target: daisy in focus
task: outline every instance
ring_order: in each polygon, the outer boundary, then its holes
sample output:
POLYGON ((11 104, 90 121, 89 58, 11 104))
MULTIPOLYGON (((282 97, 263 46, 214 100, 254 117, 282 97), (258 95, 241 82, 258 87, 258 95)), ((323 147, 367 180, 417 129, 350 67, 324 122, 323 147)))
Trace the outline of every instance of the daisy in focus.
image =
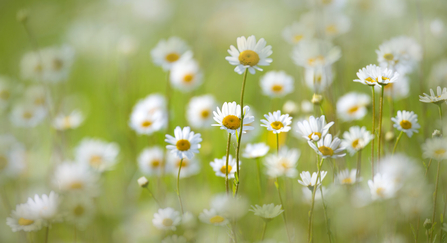
POLYGON ((447 160, 447 139, 445 138, 438 138, 434 137, 436 138, 427 139, 425 143, 422 146, 423 153, 423 157, 426 158, 434 159, 439 161, 443 160, 447 160))
POLYGON ((213 122, 213 115, 212 111, 216 105, 216 101, 212 95, 204 95, 202 96, 198 96, 191 98, 191 99, 187 107, 187 119, 190 126, 195 129, 206 129, 210 128, 210 127, 213 122))
POLYGON ((141 172, 146 175, 151 176, 157 176, 161 175, 164 158, 164 153, 162 148, 157 146, 155 146, 150 148, 146 148, 142 151, 138 157, 138 166, 141 172))
POLYGON ((440 89, 442 88, 439 86, 438 85, 436 92, 437 90, 436 95, 432 89, 430 89, 430 95, 424 93, 422 97, 420 94, 420 101, 424 103, 430 103, 439 104, 445 101, 447 102, 447 88, 440 89))
POLYGON ((163 209, 159 209, 157 213, 155 213, 152 222, 155 227, 161 230, 170 230, 175 231, 177 226, 180 224, 181 220, 180 213, 174 210, 173 208, 168 207, 163 209))
POLYGON ((79 110, 75 110, 70 113, 71 114, 66 115, 62 114, 59 114, 54 118, 53 123, 53 127, 57 130, 63 130, 74 129, 80 126, 84 120, 84 116, 79 110))
MULTIPOLYGON (((213 169, 216 175, 217 176, 226 178, 225 177, 227 172, 228 174, 228 178, 230 179, 234 178, 234 174, 235 174, 237 170, 236 159, 231 156, 231 154, 230 153, 228 160, 228 168, 226 165, 226 156, 223 156, 222 159, 214 159, 214 161, 210 162, 210 165, 213 169)), ((239 160, 239 165, 240 167, 241 163, 239 160)))
POLYGON ((287 114, 285 114, 281 115, 281 111, 279 110, 272 113, 269 112, 269 114, 263 116, 267 119, 261 119, 262 124, 260 125, 266 127, 268 131, 272 131, 273 133, 278 134, 282 132, 287 132, 291 129, 290 125, 292 124, 292 117, 291 117, 287 114))
POLYGON ((165 147, 169 150, 179 158, 181 159, 185 158, 190 159, 194 158, 194 154, 200 152, 197 150, 201 147, 200 142, 202 141, 201 134, 197 133, 197 134, 191 131, 190 127, 185 127, 182 129, 181 127, 177 126, 174 131, 174 137, 170 135, 166 134, 165 142, 170 143, 165 147))
POLYGON ((331 134, 327 134, 325 137, 317 142, 317 145, 310 141, 308 141, 308 143, 315 151, 317 153, 324 158, 338 158, 343 157, 347 154, 342 152, 346 149, 344 147, 340 146, 341 144, 341 140, 335 136, 333 140, 331 134))
POLYGON ((369 143, 374 137, 370 132, 366 130, 366 127, 365 127, 353 126, 355 127, 350 127, 349 131, 344 132, 343 136, 342 145, 344 147, 348 150, 351 156, 353 155, 360 150, 366 147, 369 143))
POLYGON ((408 137, 412 137, 413 133, 418 133, 418 128, 419 130, 420 126, 418 123, 418 119, 416 114, 412 111, 407 111, 403 110, 405 111, 399 111, 397 112, 397 116, 390 119, 394 122, 393 127, 394 127, 398 130, 403 132, 407 134, 408 137))
POLYGON ((91 138, 84 138, 75 149, 75 157, 77 162, 83 164, 87 165, 98 172, 102 172, 113 169, 113 167, 118 161, 117 157, 120 149, 116 143, 109 143, 99 139, 91 138))
POLYGON ((346 121, 361 120, 367 113, 367 106, 371 103, 371 99, 369 95, 353 92, 352 92, 343 96, 338 100, 337 105, 337 110, 338 116, 341 120, 346 121))
POLYGON ((192 55, 187 53, 189 48, 185 41, 177 37, 171 37, 168 39, 159 41, 156 47, 151 50, 151 54, 153 61, 157 66, 161 66, 165 72, 170 70, 175 63, 181 59, 183 55, 192 55))
MULTIPOLYGON (((212 126, 220 126, 220 129, 225 130, 229 133, 236 134, 241 125, 241 111, 240 106, 235 102, 228 103, 226 101, 223 105, 221 110, 217 106, 217 111, 213 111, 214 116, 213 119, 219 124, 212 124, 212 126)), ((254 116, 244 115, 249 112, 250 108, 246 105, 244 108, 243 128, 243 132, 255 129, 250 125, 254 120, 254 116)))
POLYGON ((272 54, 271 45, 266 46, 267 42, 262 38, 257 42, 255 36, 252 35, 247 38, 243 36, 237 38, 237 48, 231 45, 227 52, 232 56, 227 56, 225 59, 232 65, 236 66, 234 70, 236 73, 241 74, 247 69, 251 74, 255 74, 256 70, 263 71, 259 66, 268 66, 272 62, 272 58, 267 58, 272 54))
POLYGON ((315 186, 320 186, 322 181, 325 177, 327 174, 327 172, 326 171, 322 171, 320 172, 321 174, 319 179, 317 183, 317 181, 318 173, 316 172, 312 173, 312 176, 309 171, 304 171, 300 173, 301 180, 298 180, 298 183, 306 187, 312 192, 315 186))
POLYGON ((324 114, 320 117, 316 118, 312 116, 309 117, 309 120, 304 120, 297 123, 298 127, 297 132, 304 138, 309 141, 316 142, 318 141, 328 133, 329 129, 334 123, 335 122, 331 122, 327 124, 326 123, 324 114))
POLYGON ((379 67, 373 64, 371 64, 359 70, 356 74, 358 78, 353 80, 355 82, 363 83, 361 84, 372 86, 378 85, 378 84, 375 78, 374 79, 376 71, 377 73, 377 68, 379 68, 379 67))
POLYGON ((247 144, 243 154, 243 157, 251 159, 254 159, 259 158, 265 156, 268 152, 270 148, 269 146, 264 143, 260 143, 252 144, 248 143, 250 144, 247 144))
MULTIPOLYGON (((350 170, 350 171, 347 169, 340 171, 338 175, 337 176, 338 183, 342 185, 352 185, 358 182, 356 178, 357 172, 357 170, 355 169, 350 170)), ((359 180, 360 182, 360 177, 359 180)))
POLYGON ((283 71, 268 71, 260 80, 260 85, 262 89, 264 94, 272 98, 283 97, 288 94, 292 93, 294 89, 294 80, 292 76, 288 75, 283 71))
POLYGON ((298 160, 300 156, 300 151, 297 149, 289 149, 283 145, 279 151, 278 155, 272 154, 266 157, 264 162, 266 169, 266 174, 271 177, 274 178, 282 176, 293 178, 297 176, 298 172, 296 168, 297 166, 298 160))
POLYGON ((252 204, 251 209, 248 210, 251 211, 255 214, 254 215, 261 217, 265 220, 270 220, 278 216, 285 211, 280 208, 283 206, 279 205, 276 205, 276 207, 273 203, 271 204, 265 204, 261 206, 257 205, 253 206, 252 204))

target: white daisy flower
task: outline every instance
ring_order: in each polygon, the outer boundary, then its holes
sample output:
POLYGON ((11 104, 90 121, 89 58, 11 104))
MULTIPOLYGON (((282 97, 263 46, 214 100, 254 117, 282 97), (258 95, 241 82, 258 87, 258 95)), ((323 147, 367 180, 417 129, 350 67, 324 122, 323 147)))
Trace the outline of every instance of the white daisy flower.
POLYGON ((386 41, 379 46, 379 50, 375 50, 379 58, 377 59, 381 66, 394 69, 396 71, 402 74, 408 73, 412 71, 416 65, 422 58, 422 49, 420 45, 412 38, 404 36, 399 36, 386 41))
POLYGON ((25 100, 30 104, 35 105, 33 106, 45 108, 51 103, 50 100, 49 91, 48 93, 44 86, 39 85, 34 85, 27 88, 24 93, 25 100))
MULTIPOLYGON (((222 159, 214 159, 214 161, 210 162, 210 165, 213 169, 216 175, 216 176, 223 177, 225 178, 226 174, 226 170, 228 170, 228 178, 230 179, 234 178, 234 174, 236 173, 237 169, 236 159, 232 157, 231 153, 228 158, 228 167, 226 167, 226 156, 223 156, 222 159)), ((239 160, 239 165, 240 167, 241 163, 239 160)))
POLYGON ((215 195, 211 200, 210 204, 210 208, 214 209, 220 214, 226 215, 229 218, 235 220, 239 219, 241 217, 247 213, 248 207, 248 201, 243 197, 235 197, 228 195, 224 193, 222 193, 215 195))
POLYGON ((313 172, 312 177, 309 171, 302 171, 300 174, 301 180, 298 180, 298 183, 306 187, 310 190, 313 191, 313 187, 314 189, 315 185, 320 186, 322 181, 325 177, 327 174, 327 172, 325 171, 320 171, 320 177, 317 184, 317 180, 318 174, 317 172, 313 172))
POLYGON ((224 226, 228 224, 229 222, 229 220, 225 215, 218 212, 214 209, 212 208, 208 210, 206 209, 205 208, 201 214, 200 212, 199 219, 204 223, 219 226, 224 226))
POLYGON ((276 207, 273 203, 271 204, 265 204, 262 206, 257 205, 253 206, 254 205, 250 206, 253 208, 248 211, 252 211, 254 214, 255 215, 267 220, 270 220, 278 216, 285 211, 281 209, 282 206, 280 205, 276 205, 276 207))
POLYGON ((329 42, 321 40, 303 40, 296 45, 293 50, 292 57, 296 65, 301 66, 307 68, 312 68, 331 65, 338 60, 341 56, 341 52, 340 48, 334 46, 329 42))
POLYGON ((22 230, 26 232, 37 231, 41 229, 43 225, 43 221, 40 217, 38 212, 35 207, 32 207, 26 203, 17 205, 15 210, 12 210, 11 215, 6 220, 6 224, 11 227, 12 232, 22 231, 22 230))
POLYGON ((270 111, 269 114, 263 116, 267 119, 261 119, 262 124, 260 125, 266 127, 268 131, 272 131, 273 133, 278 134, 282 132, 287 132, 291 129, 290 125, 292 124, 292 117, 291 117, 287 114, 285 114, 281 115, 281 111, 279 110, 272 113, 270 111))
POLYGON ((170 77, 170 81, 173 87, 183 92, 188 92, 196 89, 200 85, 202 84, 203 80, 203 75, 197 62, 198 61, 192 60, 179 61, 174 64, 171 69, 170 77))
POLYGON ((150 148, 146 148, 142 151, 138 157, 138 166, 141 172, 146 175, 151 176, 157 176, 161 175, 163 162, 164 160, 164 153, 162 148, 157 146, 155 146, 150 148))
POLYGON ((176 226, 180 224, 181 220, 180 213, 174 210, 173 208, 168 207, 163 209, 159 209, 157 213, 155 213, 152 222, 155 227, 161 230, 170 230, 174 231, 176 230, 176 226))
POLYGON ((60 193, 74 193, 81 196, 98 196, 100 191, 98 183, 99 183, 99 175, 89 170, 89 168, 84 164, 65 162, 56 166, 52 180, 53 187, 57 189, 60 193))
POLYGON ((102 172, 113 169, 113 167, 118 161, 117 157, 120 149, 116 143, 109 143, 102 140, 97 139, 93 138, 84 138, 75 149, 75 158, 78 163, 85 164, 89 166, 98 172, 102 172))
MULTIPOLYGON (((212 124, 212 126, 220 126, 220 129, 225 130, 230 133, 235 134, 238 132, 241 124, 241 107, 235 102, 228 103, 226 101, 223 105, 221 110, 217 106, 217 111, 213 111, 214 116, 213 119, 219 124, 212 124)), ((247 115, 250 109, 247 105, 244 108, 243 128, 243 132, 255 129, 251 126, 249 126, 254 120, 254 116, 247 115)))
POLYGON ((186 229, 192 229, 196 227, 197 223, 196 217, 190 212, 185 212, 182 216, 181 225, 186 229))
POLYGON ((295 22, 289 26, 285 27, 283 31, 282 32, 282 36, 286 42, 287 42, 294 45, 305 39, 309 39, 313 37, 314 33, 314 29, 310 28, 307 28, 306 26, 299 22, 295 22))
POLYGON ((14 106, 13 106, 12 110, 10 114, 10 120, 13 125, 19 127, 35 127, 41 123, 47 115, 47 111, 45 108, 41 107, 34 106, 33 104, 27 103, 19 103, 14 106))
POLYGON ((163 239, 161 243, 187 243, 187 239, 186 238, 182 236, 172 235, 173 236, 169 236, 164 239, 163 239))
POLYGON ((265 156, 268 152, 270 148, 269 146, 264 143, 260 143, 252 144, 248 143, 250 144, 247 144, 243 154, 243 157, 251 159, 254 159, 259 158, 265 156))
POLYGON ((132 111, 129 123, 129 126, 139 134, 151 135, 153 133, 161 130, 166 127, 167 123, 167 114, 166 101, 164 96, 159 94, 152 94, 140 100, 134 107, 132 111))
POLYGON ((296 169, 299 157, 300 157, 300 151, 297 149, 289 149, 284 145, 279 151, 279 155, 273 154, 266 156, 264 163, 266 168, 266 174, 271 177, 274 178, 282 176, 286 176, 292 178, 296 177, 298 173, 297 169, 296 169))
POLYGON ((44 69, 42 61, 40 57, 41 53, 42 54, 41 50, 40 53, 34 52, 29 52, 24 55, 21 60, 20 66, 21 72, 21 77, 26 80, 39 80, 39 81, 43 80, 44 69))
POLYGON ((340 146, 341 144, 341 140, 335 136, 333 140, 331 134, 327 134, 324 138, 319 140, 316 146, 312 141, 308 141, 308 143, 314 150, 317 153, 324 158, 336 158, 343 157, 347 154, 342 152, 346 149, 345 148, 340 146))
POLYGON ((231 65, 235 65, 237 67, 233 70, 239 74, 243 74, 246 68, 251 74, 255 74, 255 70, 264 71, 258 66, 268 66, 272 62, 272 58, 267 58, 272 54, 271 45, 266 46, 266 42, 262 37, 257 43, 255 36, 252 35, 247 38, 243 36, 237 38, 237 50, 232 44, 228 50, 228 53, 232 56, 228 56, 225 58, 231 65))
POLYGON ((323 26, 325 35, 329 38, 334 38, 346 33, 351 29, 351 20, 345 15, 339 12, 329 11, 325 11, 325 15, 324 22, 323 26))
POLYGON ((379 173, 374 176, 374 182, 371 180, 368 181, 368 185, 370 189, 371 195, 373 200, 379 200, 386 199, 394 197, 396 192, 398 188, 395 185, 394 181, 390 178, 386 176, 383 176, 379 173))
POLYGON ((292 76, 288 75, 283 71, 268 71, 260 80, 260 85, 262 89, 264 94, 272 98, 283 97, 288 94, 292 93, 294 89, 294 80, 292 76))
MULTIPOLYGON (((384 86, 384 96, 389 97, 396 101, 408 97, 410 91, 410 87, 409 78, 406 76, 399 76, 396 82, 388 84, 389 85, 384 86)), ((376 92, 380 92, 380 88, 379 86, 375 86, 376 92)))
POLYGON ((427 139, 425 143, 422 146, 423 153, 423 157, 426 158, 434 159, 439 161, 443 160, 447 160, 447 139, 445 138, 436 138, 436 137, 431 139, 427 139))
POLYGON ((93 220, 95 212, 95 207, 93 199, 87 196, 78 195, 74 196, 72 195, 64 200, 64 208, 66 213, 65 218, 66 216, 66 221, 72 224, 76 225, 76 227, 81 229, 85 229, 92 220, 93 220))
MULTIPOLYGON (((352 185, 358 182, 356 178, 357 170, 355 169, 353 169, 350 171, 347 169, 343 170, 341 170, 337 176, 337 179, 340 184, 345 185, 352 185)), ((361 179, 360 177, 359 180, 361 179)))
POLYGON ((399 77, 399 73, 395 72, 391 69, 383 67, 375 66, 374 66, 370 68, 369 78, 376 81, 378 85, 382 86, 382 87, 395 82, 398 81, 399 77))
MULTIPOLYGON (((182 166, 180 174, 180 178, 185 178, 198 174, 200 170, 200 163, 197 158, 198 157, 195 157, 191 159, 184 158, 182 162, 182 166)), ((176 156, 175 154, 169 153, 167 155, 167 170, 173 175, 177 177, 181 159, 176 156)))
POLYGON ((213 123, 213 119, 212 112, 216 105, 216 101, 212 95, 204 95, 202 96, 192 97, 187 107, 187 119, 190 126, 195 129, 206 129, 210 128, 211 124, 213 123))
POLYGON ((326 125, 325 117, 324 115, 316 118, 312 116, 309 117, 309 121, 305 120, 301 121, 297 123, 298 127, 297 131, 301 136, 309 141, 316 142, 318 141, 328 133, 329 129, 334 123, 335 122, 331 122, 327 124, 326 125))
POLYGON ((52 223, 61 222, 63 221, 63 216, 60 210, 61 198, 60 200, 59 195, 51 191, 49 195, 44 194, 40 197, 37 195, 34 196, 34 201, 32 198, 28 198, 27 204, 33 211, 37 211, 39 219, 42 219, 43 226, 50 226, 52 223))
POLYGON ((74 129, 80 126, 84 120, 84 117, 82 113, 78 110, 74 110, 69 114, 68 115, 60 114, 56 115, 56 116, 53 121, 53 127, 57 130, 63 130, 74 129))
POLYGON ((307 86, 315 93, 320 94, 322 93, 332 84, 333 80, 332 66, 328 65, 330 66, 318 66, 311 68, 305 68, 304 78, 307 86))
POLYGON ((400 131, 402 131, 406 133, 409 138, 413 135, 413 132, 418 133, 418 129, 420 128, 420 124, 419 126, 418 121, 417 115, 412 111, 407 111, 403 110, 405 111, 399 111, 397 112, 397 116, 390 119, 394 122, 393 126, 400 131))
POLYGON ((367 113, 367 106, 371 104, 371 99, 369 95, 354 92, 350 92, 339 98, 337 102, 337 112, 338 116, 341 120, 346 121, 361 120, 367 113))
POLYGON ((356 82, 363 83, 361 84, 372 86, 378 85, 378 84, 375 78, 377 70, 379 67, 373 64, 371 64, 359 70, 356 74, 358 78, 359 79, 355 79, 352 81, 356 82))
POLYGON ((166 137, 165 142, 170 143, 165 147, 168 149, 174 154, 181 159, 183 158, 192 159, 194 156, 194 154, 200 152, 197 150, 201 147, 200 142, 202 141, 201 134, 192 132, 191 131, 190 127, 184 127, 183 129, 177 126, 174 131, 175 137, 167 134, 166 137))
POLYGON ((134 105, 133 111, 141 111, 147 114, 153 115, 154 114, 158 112, 161 112, 163 117, 166 116, 167 111, 166 102, 166 98, 162 95, 157 93, 155 94, 151 94, 142 99, 141 98, 135 106, 134 105))
POLYGON ((344 147, 350 152, 351 156, 353 155, 360 150, 366 147, 369 143, 374 137, 370 132, 366 130, 366 127, 365 127, 354 126, 349 128, 349 131, 344 132, 343 136, 342 145, 344 147))
POLYGON ((192 53, 188 52, 189 48, 185 41, 177 37, 171 37, 168 39, 159 41, 156 47, 151 50, 151 54, 153 61, 157 66, 162 66, 163 70, 167 71, 171 69, 174 63, 175 63, 181 59, 185 59, 185 55, 190 57, 192 53))
POLYGON ((431 88, 430 91, 430 95, 429 95, 425 93, 424 94, 422 97, 420 94, 420 101, 426 103, 430 103, 439 104, 442 102, 447 101, 447 88, 444 87, 442 90, 440 86, 438 86, 436 91, 437 91, 436 95, 431 88))
POLYGON ((16 178, 23 173, 26 167, 26 151, 24 145, 19 142, 11 135, 0 135, 0 183, 4 179, 12 178, 16 178))

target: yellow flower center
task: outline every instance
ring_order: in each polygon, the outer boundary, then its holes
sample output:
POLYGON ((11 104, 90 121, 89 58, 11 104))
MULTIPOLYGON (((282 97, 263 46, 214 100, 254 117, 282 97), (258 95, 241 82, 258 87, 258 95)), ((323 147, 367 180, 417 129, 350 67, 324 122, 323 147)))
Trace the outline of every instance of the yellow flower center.
POLYGON ((83 205, 79 205, 75 207, 73 211, 73 213, 75 216, 79 216, 78 217, 83 215, 85 211, 84 207, 81 206, 83 205))
POLYGON ((383 55, 383 58, 389 61, 392 61, 394 59, 394 55, 390 53, 387 53, 383 55))
POLYGON ((357 139, 352 142, 352 146, 355 150, 356 149, 360 147, 359 144, 360 139, 357 139))
POLYGON ((222 124, 229 129, 230 129, 234 130, 239 128, 240 126, 241 121, 240 120, 237 116, 233 115, 228 115, 223 119, 222 124))
POLYGON ((232 166, 230 165, 228 165, 228 169, 225 165, 221 167, 220 171, 222 174, 226 174, 228 170, 228 175, 232 169, 232 166))
POLYGON ((0 99, 6 100, 9 99, 10 95, 10 92, 7 90, 1 90, 0 93, 0 99))
POLYGON ((52 68, 56 71, 58 71, 62 69, 63 65, 63 61, 61 59, 57 58, 55 58, 52 63, 52 68))
POLYGON ((290 167, 289 163, 288 162, 288 161, 283 159, 283 161, 282 159, 280 163, 281 167, 283 167, 285 169, 289 169, 290 167))
POLYGON ((76 181, 74 182, 72 182, 69 187, 71 189, 82 189, 84 186, 82 182, 76 181))
POLYGON ((221 223, 225 220, 222 216, 216 215, 217 216, 212 216, 214 217, 210 218, 209 222, 210 220, 210 223, 214 224, 221 223))
POLYGON ((158 167, 161 163, 159 160, 154 160, 150 162, 150 166, 154 168, 158 167))
POLYGON ((94 155, 90 157, 89 163, 92 167, 97 168, 102 164, 102 160, 103 160, 101 156, 97 155, 94 155))
POLYGON ((176 61, 180 58, 179 54, 175 53, 170 53, 168 54, 167 54, 165 58, 166 60, 167 61, 171 63, 175 62, 176 61))
POLYGON ((1 155, 0 156, 0 171, 1 171, 7 167, 8 163, 8 162, 7 158, 1 155))
POLYGON ((27 226, 33 224, 34 222, 33 220, 27 219, 21 217, 20 219, 19 217, 18 224, 22 226, 27 226))
POLYGON ((385 192, 385 189, 382 187, 378 187, 376 190, 376 194, 380 196, 381 197, 383 197, 385 192))
POLYGON ((349 176, 348 178, 346 178, 342 180, 342 184, 352 184, 352 180, 349 176))
POLYGON ((186 83, 189 83, 193 80, 194 76, 193 74, 187 74, 183 77, 183 81, 186 83))
POLYGON ((189 141, 190 140, 183 139, 181 139, 177 141, 176 146, 178 150, 182 151, 186 151, 190 149, 191 145, 189 141))
POLYGON ((319 150, 323 155, 324 156, 332 156, 334 153, 333 149, 329 147, 323 146, 322 146, 318 148, 319 150))
POLYGON ((167 227, 172 226, 173 222, 173 220, 169 218, 165 218, 164 220, 163 218, 162 224, 167 227))
POLYGON ((297 43, 301 40, 302 40, 304 36, 302 35, 295 35, 293 38, 293 42, 296 43, 297 43))
POLYGON ((360 107, 356 105, 354 106, 352 106, 352 107, 348 109, 348 113, 351 114, 353 114, 358 111, 360 107))
MULTIPOLYGON (((390 83, 384 87, 386 91, 387 90, 391 90, 393 87, 393 83, 390 83)), ((386 79, 388 78, 384 78, 384 77, 381 79, 386 79)))
POLYGON ((210 114, 210 111, 207 109, 203 110, 202 110, 201 114, 200 114, 202 118, 208 118, 210 114))
POLYGON ((338 31, 337 26, 334 24, 332 24, 326 27, 326 32, 330 34, 336 34, 338 31))
POLYGON ((37 66, 34 67, 34 71, 38 73, 42 72, 43 70, 43 66, 39 63, 35 65, 37 66))
POLYGON ((45 100, 45 98, 43 97, 39 97, 35 99, 34 102, 35 105, 40 105, 44 104, 45 100))
MULTIPOLYGON (((440 156, 444 155, 447 151, 444 149, 437 149, 439 150, 435 150, 435 155, 440 156)), ((1 166, 0 168, 1 170, 1 166)))
POLYGON ((321 137, 321 133, 317 132, 313 132, 307 137, 311 140, 314 140, 311 138, 315 135, 317 135, 319 140, 321 137))
POLYGON ((152 122, 147 120, 145 122, 144 120, 141 124, 142 127, 147 128, 151 126, 152 124, 152 122))
POLYGON ((255 51, 250 50, 246 50, 242 52, 241 52, 238 59, 239 59, 240 63, 245 66, 253 66, 257 65, 260 59, 258 55, 255 51))
POLYGON ((369 77, 364 80, 366 81, 371 82, 375 83, 373 82, 378 82, 376 80, 371 78, 372 77, 369 77))
POLYGON ((25 111, 22 115, 23 118, 27 120, 31 119, 33 115, 34 114, 28 111, 25 111))
POLYGON ((278 130, 284 127, 283 123, 279 121, 276 121, 271 123, 271 127, 276 130, 278 130))
POLYGON ((67 117, 64 117, 63 126, 65 128, 70 128, 71 126, 71 121, 69 116, 65 116, 67 117))
POLYGON ((407 120, 403 120, 400 122, 400 126, 404 129, 411 129, 412 125, 413 124, 409 121, 407 120))
POLYGON ((322 62, 323 64, 324 60, 324 57, 320 55, 321 56, 318 56, 314 58, 309 58, 308 60, 308 64, 312 66, 316 64, 318 62, 322 62))
POLYGON ((274 85, 273 85, 271 89, 273 90, 271 91, 278 93, 282 91, 283 90, 283 86, 281 85, 276 84, 274 85))

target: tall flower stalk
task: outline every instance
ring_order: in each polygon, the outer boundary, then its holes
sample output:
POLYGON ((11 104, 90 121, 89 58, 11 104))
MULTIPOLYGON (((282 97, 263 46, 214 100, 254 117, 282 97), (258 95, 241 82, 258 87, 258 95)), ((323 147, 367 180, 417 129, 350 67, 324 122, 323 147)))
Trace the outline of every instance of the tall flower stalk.
POLYGON ((243 128, 244 122, 243 122, 245 114, 244 113, 244 107, 243 103, 245 90, 245 86, 248 72, 248 69, 245 69, 242 86, 240 100, 241 98, 240 105, 241 110, 241 114, 240 121, 241 119, 240 125, 239 134, 237 134, 238 142, 237 141, 236 156, 237 165, 236 168, 237 168, 236 173, 236 177, 235 175, 236 180, 235 197, 237 194, 239 189, 240 181, 240 174, 239 172, 240 168, 239 163, 240 149, 242 136, 243 132, 243 128))
POLYGON ((178 171, 177 182, 177 194, 178 198, 181 208, 182 216, 184 213, 184 211, 181 197, 180 192, 180 185, 179 185, 181 169, 182 168, 183 158, 181 158, 178 171))
POLYGON ((378 161, 380 161, 381 154, 382 136, 382 128, 383 110, 383 105, 384 89, 385 85, 381 86, 381 93, 379 103, 380 103, 379 110, 379 133, 378 150, 378 161))
POLYGON ((375 130, 375 119, 376 121, 375 112, 375 91, 374 86, 371 86, 372 92, 372 131, 373 137, 371 141, 371 176, 373 183, 374 181, 374 174, 375 176, 374 165, 375 161, 374 160, 374 156, 375 150, 374 152, 375 138, 376 135, 375 130))
MULTIPOLYGON (((231 137, 232 134, 230 133, 229 132, 228 137, 226 152, 226 160, 225 180, 226 194, 229 195, 229 190, 228 175, 228 171, 229 155, 230 151, 231 137)), ((239 163, 237 161, 237 163, 239 167, 239 163)))
POLYGON ((312 241, 312 223, 314 207, 315 202, 315 198, 316 192, 321 175, 321 164, 323 163, 324 159, 325 158, 322 158, 320 164, 318 160, 317 163, 317 176, 314 188, 313 189, 312 193, 311 208, 309 212, 308 225, 308 243, 311 243, 312 241))

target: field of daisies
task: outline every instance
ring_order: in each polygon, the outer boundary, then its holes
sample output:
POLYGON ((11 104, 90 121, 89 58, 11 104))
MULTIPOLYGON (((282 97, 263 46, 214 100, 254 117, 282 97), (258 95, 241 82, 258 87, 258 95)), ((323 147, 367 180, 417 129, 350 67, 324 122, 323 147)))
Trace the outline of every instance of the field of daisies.
POLYGON ((232 0, 224 1, 208 0, 65 0, 2 0, 0 5, 0 127, 0 222, 0 242, 47 243, 77 242, 156 243, 323 243, 363 242, 368 243, 447 242, 447 135, 447 27, 447 2, 424 0, 232 0))

